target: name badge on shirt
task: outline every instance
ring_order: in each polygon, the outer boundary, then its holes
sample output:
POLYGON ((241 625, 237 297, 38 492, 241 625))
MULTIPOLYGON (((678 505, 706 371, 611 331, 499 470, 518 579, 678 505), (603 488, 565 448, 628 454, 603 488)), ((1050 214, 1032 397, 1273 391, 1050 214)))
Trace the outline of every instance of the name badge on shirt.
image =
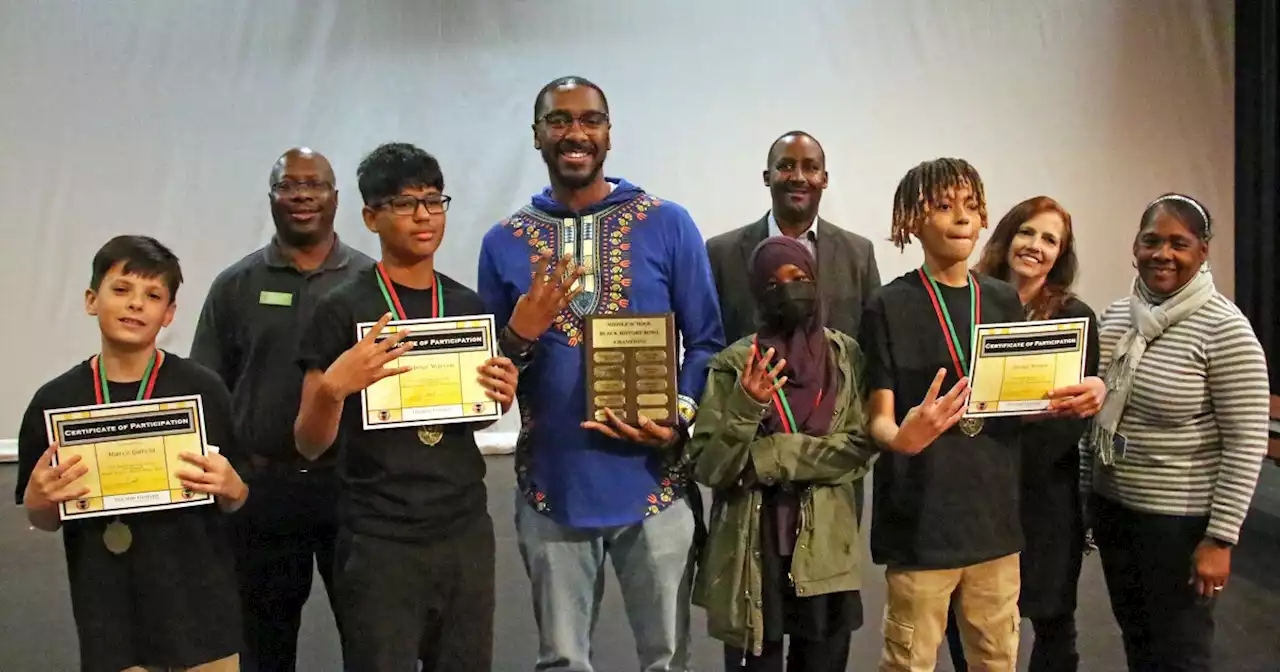
POLYGON ((1117 462, 1122 461, 1124 459, 1127 448, 1127 438, 1118 432, 1113 435, 1112 444, 1114 459, 1117 462))
POLYGON ((269 305, 287 307, 292 305, 293 297, 292 293, 268 291, 261 291, 259 297, 259 303, 262 305, 269 305))

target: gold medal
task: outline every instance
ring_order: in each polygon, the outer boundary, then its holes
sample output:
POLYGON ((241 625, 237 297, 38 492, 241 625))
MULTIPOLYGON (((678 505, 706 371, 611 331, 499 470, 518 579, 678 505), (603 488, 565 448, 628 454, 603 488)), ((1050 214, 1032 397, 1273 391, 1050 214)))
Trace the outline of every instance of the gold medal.
POLYGON ((958 423, 961 431, 968 437, 976 437, 982 430, 984 423, 983 419, 979 417, 964 417, 958 423))
POLYGON ((436 427, 428 426, 420 426, 417 430, 417 435, 421 443, 430 446, 434 446, 442 440, 443 436, 443 431, 436 427))
POLYGON ((128 551, 132 543, 132 534, 130 528, 118 519, 108 524, 103 533, 103 539, 105 547, 112 553, 116 555, 120 555, 128 551))

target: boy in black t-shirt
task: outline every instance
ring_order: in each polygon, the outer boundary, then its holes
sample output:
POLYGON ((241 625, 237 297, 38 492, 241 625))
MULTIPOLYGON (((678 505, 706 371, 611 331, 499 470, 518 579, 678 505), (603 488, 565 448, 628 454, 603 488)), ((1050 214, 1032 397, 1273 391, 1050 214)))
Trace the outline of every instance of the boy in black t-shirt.
POLYGON ((888 587, 881 671, 933 670, 950 608, 954 606, 968 664, 986 670, 1015 670, 1019 640, 1020 551, 1023 543, 1019 505, 1021 466, 1019 431, 1022 421, 1059 417, 1088 417, 1105 397, 1105 385, 1096 376, 1049 392, 1050 406, 1044 414, 1019 418, 966 418, 971 340, 977 324, 1023 321, 1023 307, 1015 289, 1003 281, 970 272, 967 261, 987 218, 984 188, 977 171, 964 160, 943 158, 922 163, 908 172, 897 186, 893 212, 893 240, 900 249, 917 237, 924 248, 924 264, 875 291, 865 307, 859 342, 867 356, 869 432, 885 451, 874 469, 871 546, 874 563, 885 564, 888 587))
POLYGON ((224 514, 242 506, 249 492, 231 463, 239 457, 231 434, 230 395, 215 374, 188 360, 156 349, 156 334, 174 319, 176 293, 182 280, 178 259, 164 246, 148 236, 117 236, 102 247, 93 259, 91 281, 85 297, 86 313, 96 317, 101 334, 101 352, 40 387, 23 417, 19 438, 19 471, 15 495, 33 526, 50 532, 62 528, 71 598, 79 641, 82 671, 101 672, 158 668, 220 672, 239 670, 241 627, 233 559, 228 542, 224 514), (109 516, 60 521, 58 505, 90 494, 81 480, 88 470, 77 454, 52 465, 59 446, 50 444, 43 415, 46 410, 121 401, 200 394, 208 444, 222 447, 206 456, 186 453, 179 456, 187 465, 175 471, 184 488, 214 495, 216 504, 126 515, 115 521, 109 516))
POLYGON ((1020 588, 1018 555, 1022 542, 1018 510, 1020 466, 1017 420, 990 417, 983 422, 963 417, 969 395, 967 376, 971 336, 977 323, 1022 321, 1021 302, 1010 284, 971 273, 966 262, 987 219, 983 185, 977 172, 963 159, 938 159, 915 166, 901 181, 894 198, 893 239, 901 250, 915 236, 924 247, 924 264, 874 292, 867 303, 859 341, 868 356, 869 430, 885 451, 874 472, 871 543, 874 562, 885 565, 888 585, 881 670, 933 670, 953 595, 969 662, 990 670, 1014 670, 1018 648, 1019 618, 1017 603, 1020 588))
MULTIPOLYGON (((495 542, 484 483, 485 462, 474 440, 477 423, 364 430, 359 392, 379 380, 408 370, 384 366, 407 351, 403 331, 380 341, 376 337, 389 320, 478 315, 485 311, 479 295, 435 270, 434 259, 443 237, 449 198, 443 194, 443 177, 437 161, 419 148, 399 143, 380 146, 363 160, 358 170, 365 225, 379 236, 383 260, 323 298, 302 338, 300 359, 306 374, 295 434, 299 451, 310 460, 339 445, 340 527, 337 544, 336 601, 344 627, 345 663, 350 669, 371 672, 413 670, 420 659, 425 672, 490 670, 492 653, 495 542), (379 325, 364 339, 356 340, 357 323, 376 321, 379 325)), ((480 365, 478 381, 505 414, 514 399, 517 371, 510 359, 497 356, 480 365)))

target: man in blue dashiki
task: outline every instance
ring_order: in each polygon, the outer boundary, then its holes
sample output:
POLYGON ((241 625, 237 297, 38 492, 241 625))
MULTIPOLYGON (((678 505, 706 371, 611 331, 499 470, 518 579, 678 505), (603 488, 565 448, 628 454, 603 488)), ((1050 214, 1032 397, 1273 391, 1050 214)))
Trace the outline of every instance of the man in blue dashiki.
POLYGON ((678 460, 704 386, 708 360, 725 347, 717 296, 702 237, 687 211, 622 179, 603 176, 611 129, 606 98, 598 86, 581 78, 568 76, 549 83, 535 99, 534 141, 548 167, 550 184, 526 206, 488 231, 482 244, 478 274, 479 293, 503 330, 502 347, 522 369, 519 402, 523 423, 516 451, 518 487, 516 521, 521 554, 529 576, 540 641, 537 669, 591 672, 591 635, 603 595, 605 558, 612 561, 635 638, 642 671, 684 672, 690 657, 690 584, 694 558, 695 512, 686 497, 697 493, 685 480, 678 460), (642 416, 631 426, 610 415, 602 423, 586 417, 584 331, 586 314, 672 313, 685 350, 678 380, 680 419, 673 425, 642 416))

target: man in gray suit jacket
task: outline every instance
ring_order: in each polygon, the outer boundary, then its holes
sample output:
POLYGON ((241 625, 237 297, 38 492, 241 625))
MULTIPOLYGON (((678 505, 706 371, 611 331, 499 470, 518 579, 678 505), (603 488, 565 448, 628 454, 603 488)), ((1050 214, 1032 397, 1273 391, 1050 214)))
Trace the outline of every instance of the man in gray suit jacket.
POLYGON ((778 138, 771 147, 763 178, 772 195, 772 208, 764 217, 755 222, 709 239, 706 245, 719 297, 726 342, 730 344, 756 331, 759 326, 755 303, 749 289, 748 263, 753 249, 768 236, 788 235, 806 244, 817 259, 818 281, 827 310, 827 327, 857 338, 864 301, 881 283, 871 241, 834 225, 818 216, 819 203, 828 183, 824 151, 816 139, 802 131, 792 131, 778 138))

